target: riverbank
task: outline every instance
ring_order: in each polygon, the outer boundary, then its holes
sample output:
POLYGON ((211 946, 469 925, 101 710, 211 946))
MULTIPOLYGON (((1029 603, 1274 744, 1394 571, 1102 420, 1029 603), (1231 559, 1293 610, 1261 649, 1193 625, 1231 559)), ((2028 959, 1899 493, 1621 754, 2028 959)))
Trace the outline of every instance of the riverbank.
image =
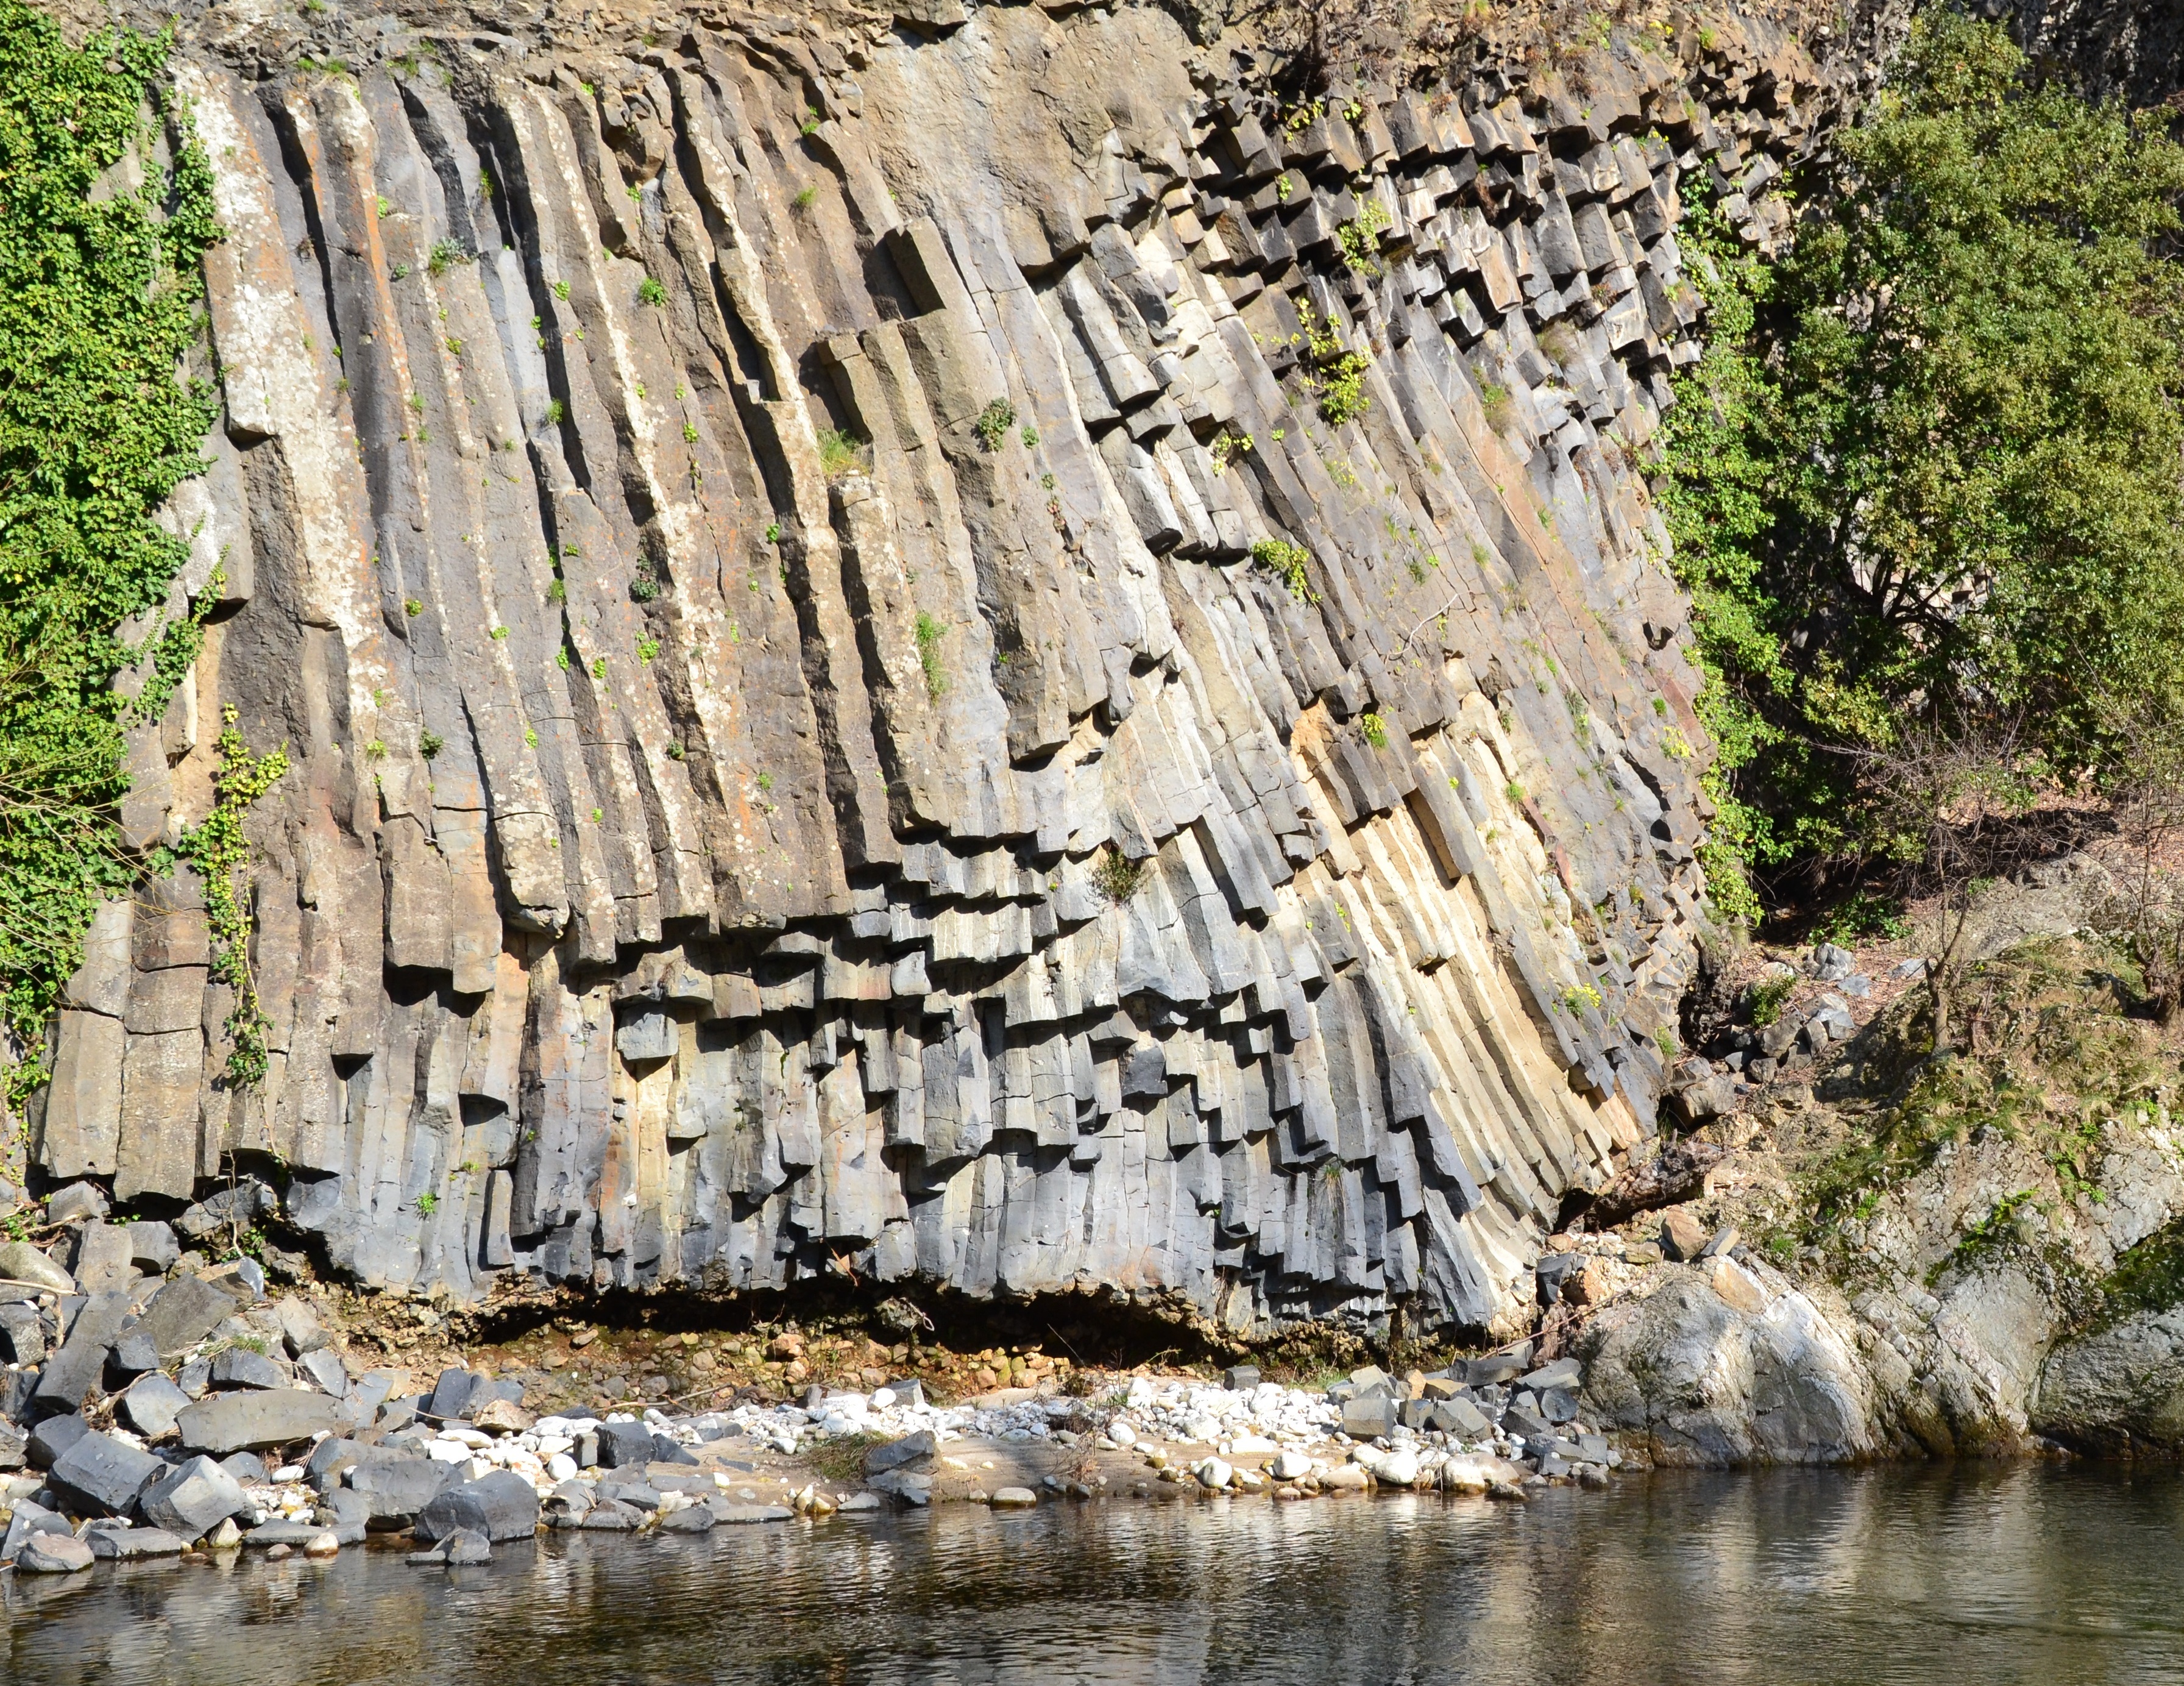
POLYGON ((337 1426, 281 1440, 281 1412, 309 1408, 300 1389, 217 1394, 153 1443, 118 1424, 99 1429, 75 1414, 42 1420, 24 1443, 29 1469, 6 1480, 8 1516, 0 1560, 20 1575, 82 1573, 99 1560, 202 1562, 225 1550, 329 1556, 378 1538, 408 1537, 421 1564, 473 1565, 542 1531, 705 1532, 715 1527, 960 1501, 1013 1509, 1056 1502, 1258 1496, 1289 1502, 1385 1488, 1524 1500, 1531 1491, 1564 1485, 1603 1488, 1624 1456, 1577 1415, 1580 1368, 1568 1359, 1534 1367, 1520 1351, 1397 1378, 1368 1366, 1321 1391, 1288 1387, 1240 1368, 1213 1386, 1190 1377, 1123 1376, 1100 1398, 1025 1387, 947 1406, 929 1402, 914 1377, 865 1393, 813 1388, 802 1404, 744 1404, 723 1412, 532 1417, 520 1387, 452 1367, 426 1392, 398 1393, 403 1374, 376 1370, 357 1379, 337 1426), (220 1436, 254 1441, 218 1457, 220 1436))

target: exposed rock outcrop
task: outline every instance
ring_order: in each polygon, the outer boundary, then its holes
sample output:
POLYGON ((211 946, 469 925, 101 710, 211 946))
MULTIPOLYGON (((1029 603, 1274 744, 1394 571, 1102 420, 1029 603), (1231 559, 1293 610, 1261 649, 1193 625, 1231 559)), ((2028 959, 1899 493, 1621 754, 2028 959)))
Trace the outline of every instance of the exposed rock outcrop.
POLYGON ((221 573, 222 608, 165 722, 135 740, 127 827, 147 846, 206 812, 223 710, 258 751, 287 744, 293 769, 255 809, 254 966, 270 1024, 270 1070, 235 1091, 202 899, 186 873, 104 911, 60 1019, 33 1158, 46 1176, 99 1178, 136 1211, 172 1214, 232 1163, 279 1169, 280 1217, 362 1281, 480 1297, 510 1274, 604 1286, 780 1287, 826 1271, 1007 1294, 1073 1289, 1176 1297, 1239 1329, 1412 1304, 1416 1326, 1490 1325, 1527 1300, 1540 1237, 1650 1125, 1699 918, 1702 734, 1663 533, 1636 470, 1698 317, 1674 235, 1681 182, 1710 172, 1755 242, 1784 223, 1764 187, 1808 134, 1818 91, 1793 42, 1615 38, 1585 92, 1362 89, 1345 106, 1280 106, 1250 53, 1197 51, 1166 12, 1015 8, 846 31, 722 13, 614 51, 348 21, 355 59, 236 75, 276 41, 186 30, 175 81, 218 178, 210 348, 226 415, 171 516, 196 548, 175 600, 221 573))
MULTIPOLYGON (((1607 1304, 1573 1336, 1591 1403, 1606 1425, 1637 1435, 1657 1461, 1707 1463, 1838 1461, 1878 1456, 2019 1453, 2042 1447, 2169 1457, 2184 1449, 2184 1319, 2176 1309, 2184 1221, 2184 1150, 2164 1101, 2176 1057, 2153 1024, 2130 1018, 2113 995, 2105 958, 2051 935, 1994 957, 1974 979, 1984 1052, 1936 1064, 1906 1054, 1916 993, 1795 1058, 1776 1083, 1745 1085, 1736 1111, 1661 1157, 1675 1167, 1703 1149, 1706 1181, 1664 1220, 1605 1211, 1624 1231, 1595 1239, 1607 1304), (1710 1238, 1696 1263, 1652 1262, 1686 1251, 1677 1237, 1710 1238)), ((1642 1165, 1621 1183, 1644 1185, 1642 1165)))

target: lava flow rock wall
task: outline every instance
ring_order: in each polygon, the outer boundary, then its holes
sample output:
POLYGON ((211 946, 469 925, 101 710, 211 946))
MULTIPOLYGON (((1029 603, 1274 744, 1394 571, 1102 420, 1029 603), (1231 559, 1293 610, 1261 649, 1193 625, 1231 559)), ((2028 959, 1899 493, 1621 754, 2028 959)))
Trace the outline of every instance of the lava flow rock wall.
POLYGON ((1077 1290, 1172 1298, 1247 1331, 1313 1316, 1486 1326, 1530 1293, 1529 1264, 1563 1202, 1648 1127, 1699 919, 1702 734, 1663 535, 1638 469, 1698 315, 1673 229, 1694 174, 1711 174, 1755 241, 1771 229, 1757 194, 1808 131, 1794 50, 1745 38, 1615 40, 1578 93, 1555 81, 1281 105, 1249 54, 1197 49, 1162 11, 937 8, 910 28, 848 30, 719 13, 616 52, 369 21, 347 64, 256 70, 186 45, 175 71, 228 232, 209 263, 211 365, 226 414, 169 517, 195 548, 176 592, 219 596, 201 658, 164 722, 133 740, 128 831, 144 847, 208 812, 222 719, 292 767, 254 808, 254 969, 271 1029, 265 1079, 234 1088, 200 887, 183 871, 102 913, 55 1032, 56 1079, 33 1119, 36 1174, 104 1180, 125 1208, 172 1213, 242 1168, 279 1188, 279 1219, 362 1282, 480 1298, 501 1281, 780 1287, 825 1273, 1004 1294, 1077 1290))

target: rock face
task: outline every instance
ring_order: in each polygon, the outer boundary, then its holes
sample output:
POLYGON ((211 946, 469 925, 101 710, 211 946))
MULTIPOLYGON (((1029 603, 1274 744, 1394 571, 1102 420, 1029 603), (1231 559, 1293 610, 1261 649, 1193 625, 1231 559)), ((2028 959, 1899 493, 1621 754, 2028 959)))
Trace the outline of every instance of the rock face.
POLYGON ((2033 1425, 2042 1432, 2080 1449, 2114 1454, 2141 1450, 2171 1457, 2184 1446, 2184 1307, 2129 1317, 2109 1327, 2063 1343, 2046 1357, 2032 1416, 2033 1425))
POLYGON ((223 423, 173 511, 221 606, 168 719, 135 740, 127 825, 143 843, 205 812, 222 709, 258 752, 286 744, 293 768, 248 818, 270 1071, 236 1092, 201 896, 186 873, 103 911, 61 1020, 34 1157, 45 1175, 106 1182, 118 1203, 189 1201, 234 1154, 289 1168, 280 1215, 359 1280, 480 1297, 507 1272, 603 1286, 783 1287, 833 1268, 992 1294, 1079 1289, 1178 1298, 1241 1329, 1316 1315, 1485 1326, 1529 1297, 1539 1239, 1650 1121, 1697 919, 1702 735, 1662 528, 1633 466, 1695 344, 1697 303, 1673 233, 1681 179, 1711 170, 1756 241, 1786 215, 1762 193, 1819 102, 1802 59, 1733 31, 1692 64, 1619 41, 1584 97, 1490 85, 1282 109, 1250 58, 1195 49, 1165 12, 983 8, 960 28, 841 33, 729 13, 618 53, 393 29, 348 62, 246 81, 186 34, 176 83, 213 165, 225 241, 207 265, 223 423))
POLYGON ((1673 1465, 1839 1462, 1875 1454, 1883 1448, 1874 1419, 1871 1383, 1850 1343, 1808 1298, 1767 1268, 1719 1258, 1670 1269, 1671 1279, 1646 1298, 1616 1303, 1588 1326, 1582 1341, 1586 1394, 1608 1427, 1642 1432, 1654 1462, 1673 1465))

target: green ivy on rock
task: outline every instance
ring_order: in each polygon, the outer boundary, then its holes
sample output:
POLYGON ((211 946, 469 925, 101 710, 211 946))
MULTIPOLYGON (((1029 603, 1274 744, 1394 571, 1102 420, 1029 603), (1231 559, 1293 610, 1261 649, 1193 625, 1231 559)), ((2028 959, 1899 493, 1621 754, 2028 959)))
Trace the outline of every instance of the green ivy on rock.
POLYGON ((180 481, 202 470, 199 446, 217 416, 214 394, 178 371, 202 327, 202 254, 218 237, 208 161, 185 131, 164 164, 166 38, 105 31, 72 49, 51 20, 18 0, 0 0, 0 1013, 31 1052, 8 1077, 18 1101, 44 1078, 40 1038, 100 900, 126 889, 135 868, 124 852, 117 810, 127 787, 121 729, 132 709, 146 718, 160 710, 194 652, 200 614, 178 615, 132 649, 118 629, 163 605, 188 547, 155 527, 150 516, 180 481), (115 679, 150 654, 150 678, 134 704, 116 693, 115 679))

